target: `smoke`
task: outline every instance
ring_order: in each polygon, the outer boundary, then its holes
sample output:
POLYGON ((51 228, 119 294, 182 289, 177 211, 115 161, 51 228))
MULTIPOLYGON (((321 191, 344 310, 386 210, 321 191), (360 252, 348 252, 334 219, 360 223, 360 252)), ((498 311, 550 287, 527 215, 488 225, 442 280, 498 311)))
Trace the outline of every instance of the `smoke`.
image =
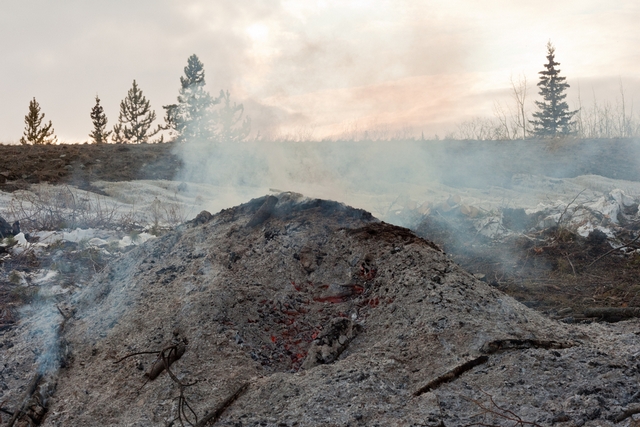
POLYGON ((62 359, 61 350, 61 328, 65 320, 61 313, 56 307, 55 303, 50 299, 44 298, 25 306, 21 310, 21 318, 25 319, 29 342, 33 345, 32 350, 36 357, 36 361, 37 369, 40 374, 46 374, 55 372, 60 368, 62 359))
POLYGON ((191 142, 177 146, 178 153, 185 166, 178 177, 181 181, 202 182, 218 186, 225 191, 235 191, 239 188, 253 188, 264 193, 270 189, 281 191, 294 191, 310 196, 326 198, 352 203, 351 196, 391 194, 401 190, 401 186, 425 184, 435 178, 432 174, 434 170, 433 159, 420 143, 415 141, 379 142, 328 142, 303 142, 249 141, 237 143, 225 143, 191 142))

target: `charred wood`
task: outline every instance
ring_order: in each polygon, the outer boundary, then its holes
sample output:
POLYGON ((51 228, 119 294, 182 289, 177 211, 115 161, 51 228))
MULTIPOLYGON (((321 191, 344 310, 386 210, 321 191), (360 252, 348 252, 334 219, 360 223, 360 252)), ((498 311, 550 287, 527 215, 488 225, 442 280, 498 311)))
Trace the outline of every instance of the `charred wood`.
POLYGON ((552 349, 560 349, 569 348, 573 346, 571 343, 564 343, 551 340, 515 339, 504 339, 502 340, 496 340, 485 343, 481 349, 482 352, 486 354, 492 354, 501 351, 533 348, 552 349))
POLYGON ((222 402, 212 411, 206 414, 196 425, 196 427, 204 427, 211 424, 216 422, 224 412, 228 408, 247 390, 249 386, 248 381, 239 387, 235 392, 228 397, 222 402))
POLYGON ((613 420, 617 423, 621 422, 630 417, 633 415, 640 413, 640 404, 635 404, 629 406, 613 420))
POLYGON ((149 379, 149 380, 153 380, 159 376, 165 369, 165 367, 169 367, 176 361, 180 359, 184 354, 186 350, 186 346, 184 342, 180 342, 180 343, 168 349, 166 356, 166 358, 163 351, 161 355, 152 366, 150 370, 146 375, 149 379))
POLYGON ((414 392, 413 395, 417 397, 438 387, 443 384, 451 381, 477 366, 485 363, 489 360, 488 356, 483 355, 468 361, 462 364, 457 366, 445 373, 432 380, 414 392))
POLYGON ((640 317, 640 307, 598 307, 596 308, 589 308, 584 311, 584 316, 588 318, 597 318, 609 322, 616 322, 627 319, 640 317))

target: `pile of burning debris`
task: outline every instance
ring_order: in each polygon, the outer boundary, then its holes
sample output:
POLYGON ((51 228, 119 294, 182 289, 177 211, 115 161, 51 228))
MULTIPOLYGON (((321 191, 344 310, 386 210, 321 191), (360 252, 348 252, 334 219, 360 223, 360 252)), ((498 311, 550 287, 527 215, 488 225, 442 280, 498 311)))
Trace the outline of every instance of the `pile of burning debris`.
POLYGON ((633 320, 612 324, 567 324, 546 318, 458 267, 439 247, 406 229, 380 222, 366 212, 333 202, 286 193, 257 199, 214 215, 204 212, 185 225, 113 257, 109 265, 84 287, 24 310, 22 321, 2 331, 3 366, 0 375, 1 409, 9 425, 121 425, 328 426, 387 425, 441 426, 470 425, 630 425, 639 411, 640 344, 635 333, 640 322, 633 320))

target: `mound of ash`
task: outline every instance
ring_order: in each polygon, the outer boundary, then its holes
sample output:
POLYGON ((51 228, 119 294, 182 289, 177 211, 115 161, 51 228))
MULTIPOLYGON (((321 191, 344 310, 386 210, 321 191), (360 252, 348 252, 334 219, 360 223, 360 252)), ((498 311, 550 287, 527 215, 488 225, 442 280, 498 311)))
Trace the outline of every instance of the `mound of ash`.
POLYGON ((204 211, 196 219, 156 240, 147 242, 117 259, 77 295, 71 306, 59 310, 58 339, 66 350, 52 354, 58 370, 45 372, 48 394, 26 374, 43 370, 32 328, 36 320, 12 329, 12 348, 3 347, 3 409, 25 424, 32 404, 29 395, 42 395, 39 424, 50 426, 138 426, 219 425, 223 426, 552 425, 606 425, 618 421, 630 422, 637 404, 640 348, 636 334, 636 320, 614 324, 566 325, 545 318, 460 269, 435 245, 414 235, 411 231, 378 221, 369 214, 334 202, 306 199, 291 193, 261 198, 212 216, 204 211))

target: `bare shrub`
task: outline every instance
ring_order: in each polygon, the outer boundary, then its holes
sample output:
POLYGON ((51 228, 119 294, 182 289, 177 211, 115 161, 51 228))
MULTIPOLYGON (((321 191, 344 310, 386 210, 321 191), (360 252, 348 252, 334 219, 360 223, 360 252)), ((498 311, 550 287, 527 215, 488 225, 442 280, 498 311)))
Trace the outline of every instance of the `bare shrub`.
POLYGON ((43 186, 29 191, 19 191, 15 193, 8 206, 8 213, 14 220, 19 220, 24 229, 41 230, 58 230, 68 228, 87 227, 108 227, 121 223, 123 219, 119 213, 117 203, 108 202, 102 195, 86 192, 81 192, 68 186, 56 187, 43 186))
POLYGON ((168 203, 162 208, 164 209, 166 222, 171 226, 175 226, 185 222, 187 218, 187 213, 186 209, 184 205, 180 203, 168 203))

